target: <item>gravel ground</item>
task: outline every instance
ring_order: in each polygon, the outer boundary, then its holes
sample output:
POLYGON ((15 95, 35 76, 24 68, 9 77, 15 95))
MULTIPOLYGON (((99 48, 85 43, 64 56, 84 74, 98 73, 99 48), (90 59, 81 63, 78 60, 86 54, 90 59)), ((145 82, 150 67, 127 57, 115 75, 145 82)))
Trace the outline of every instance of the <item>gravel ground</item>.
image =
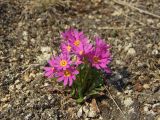
POLYGON ((46 2, 42 1, 37 3, 37 0, 0 0, 0 120, 74 120, 78 119, 87 120, 154 120, 160 120, 160 16, 160 0, 128 0, 128 4, 114 0, 88 0, 70 1, 66 0, 61 2, 52 0, 46 2), (60 32, 70 27, 73 27, 84 31, 89 36, 98 35, 105 39, 112 47, 113 62, 111 63, 112 75, 106 77, 107 81, 105 95, 95 99, 90 99, 82 105, 78 105, 75 101, 68 96, 67 92, 64 92, 64 88, 60 86, 55 82, 45 78, 42 69, 46 64, 46 60, 48 60, 52 54, 56 54, 60 40, 60 32))

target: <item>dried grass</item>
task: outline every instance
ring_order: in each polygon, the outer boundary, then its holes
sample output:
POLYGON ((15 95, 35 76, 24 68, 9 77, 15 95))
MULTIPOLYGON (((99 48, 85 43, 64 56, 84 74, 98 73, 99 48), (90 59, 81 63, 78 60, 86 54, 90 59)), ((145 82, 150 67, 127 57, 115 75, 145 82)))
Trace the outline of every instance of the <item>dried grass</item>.
POLYGON ((31 8, 44 7, 45 8, 51 6, 63 4, 62 0, 31 0, 30 5, 33 7, 31 8))

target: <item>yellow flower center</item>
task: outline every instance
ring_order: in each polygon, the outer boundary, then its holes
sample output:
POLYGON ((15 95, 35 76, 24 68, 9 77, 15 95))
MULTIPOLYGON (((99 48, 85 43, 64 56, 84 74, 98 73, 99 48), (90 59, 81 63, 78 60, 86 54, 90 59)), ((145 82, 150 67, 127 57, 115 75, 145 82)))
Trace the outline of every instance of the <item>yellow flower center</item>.
POLYGON ((65 67, 67 65, 67 61, 65 60, 61 60, 60 62, 60 66, 65 67))
POLYGON ((67 47, 67 51, 70 52, 71 50, 71 46, 68 45, 67 47))
POLYGON ((99 58, 96 56, 93 57, 93 62, 96 63, 100 62, 99 61, 99 58))
POLYGON ((83 50, 82 49, 79 53, 81 56, 83 54, 83 50))
POLYGON ((54 68, 54 67, 51 68, 53 72, 54 68))
POLYGON ((74 45, 77 46, 81 45, 80 44, 80 40, 76 40, 75 42, 74 40, 74 45))
POLYGON ((71 72, 69 70, 65 70, 64 73, 65 76, 67 77, 71 76, 71 72))

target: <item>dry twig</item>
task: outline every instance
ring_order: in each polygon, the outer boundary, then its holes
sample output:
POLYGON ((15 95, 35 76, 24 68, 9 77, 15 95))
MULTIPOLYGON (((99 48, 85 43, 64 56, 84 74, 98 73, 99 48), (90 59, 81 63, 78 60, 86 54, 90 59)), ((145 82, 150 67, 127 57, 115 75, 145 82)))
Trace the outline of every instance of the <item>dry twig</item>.
POLYGON ((40 64, 30 64, 27 68, 20 73, 15 76, 16 79, 18 76, 23 74, 32 67, 34 66, 37 67, 35 66, 40 66, 40 64))
POLYGON ((96 29, 101 30, 118 30, 127 29, 131 29, 129 28, 124 27, 126 26, 118 27, 111 27, 106 26, 102 27, 99 27, 96 29))
POLYGON ((127 119, 124 113, 121 109, 117 103, 114 99, 107 87, 105 85, 105 88, 107 91, 110 97, 113 101, 119 110, 122 114, 125 119, 127 120, 127 119))
POLYGON ((129 7, 140 12, 141 13, 143 13, 149 15, 153 17, 155 17, 159 19, 160 19, 160 16, 145 10, 143 10, 134 6, 134 5, 128 3, 123 1, 117 0, 119 1, 115 0, 112 2, 115 2, 117 4, 129 7))

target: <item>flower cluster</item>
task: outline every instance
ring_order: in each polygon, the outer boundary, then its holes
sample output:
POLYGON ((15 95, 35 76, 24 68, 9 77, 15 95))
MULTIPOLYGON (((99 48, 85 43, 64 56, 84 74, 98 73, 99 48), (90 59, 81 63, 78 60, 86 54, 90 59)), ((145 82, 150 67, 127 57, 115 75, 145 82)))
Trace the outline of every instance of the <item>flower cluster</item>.
POLYGON ((61 52, 59 56, 55 56, 53 57, 48 61, 49 65, 48 67, 44 67, 45 72, 45 76, 49 78, 57 78, 58 83, 59 82, 63 82, 64 86, 68 85, 72 86, 75 81, 87 81, 87 77, 85 76, 86 73, 88 77, 87 68, 90 72, 91 69, 95 69, 105 71, 106 73, 110 73, 110 69, 109 69, 108 65, 111 61, 111 55, 109 51, 110 46, 109 45, 105 43, 105 41, 98 37, 95 37, 95 41, 93 45, 89 40, 84 34, 83 32, 79 32, 78 30, 74 29, 69 29, 62 33, 61 34, 63 39, 60 46, 61 52), (80 75, 80 74, 84 74, 84 75, 80 75), (84 71, 86 72, 81 72, 84 71))

